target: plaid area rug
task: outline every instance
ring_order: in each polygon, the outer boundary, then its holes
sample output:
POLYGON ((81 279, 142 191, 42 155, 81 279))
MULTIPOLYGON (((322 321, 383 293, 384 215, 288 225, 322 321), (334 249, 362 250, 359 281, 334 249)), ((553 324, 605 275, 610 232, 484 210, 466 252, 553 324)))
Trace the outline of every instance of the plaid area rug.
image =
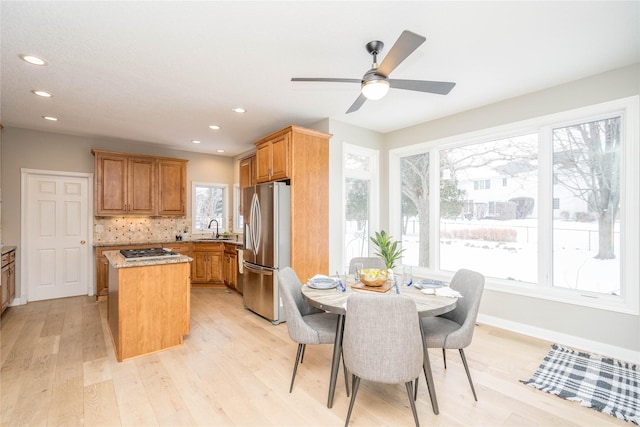
POLYGON ((554 344, 551 350, 530 380, 521 382, 549 393, 557 395, 565 399, 579 402, 583 406, 590 407, 602 412, 636 424, 640 424, 640 374, 638 366, 626 362, 565 348, 554 344))

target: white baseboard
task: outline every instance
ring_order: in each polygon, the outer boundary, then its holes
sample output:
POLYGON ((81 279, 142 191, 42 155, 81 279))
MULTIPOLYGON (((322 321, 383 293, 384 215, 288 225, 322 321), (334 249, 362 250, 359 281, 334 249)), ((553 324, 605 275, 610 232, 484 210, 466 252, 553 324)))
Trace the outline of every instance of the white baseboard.
POLYGON ((630 349, 619 347, 566 334, 546 329, 539 328, 524 324, 510 321, 496 317, 478 314, 478 323, 482 323, 521 334, 541 339, 569 347, 629 362, 636 364, 640 364, 640 351, 634 351, 630 349))
POLYGON ((14 298, 10 304, 9 303, 10 308, 12 306, 16 306, 23 305, 27 303, 26 299, 23 300, 21 297, 14 297, 14 298))

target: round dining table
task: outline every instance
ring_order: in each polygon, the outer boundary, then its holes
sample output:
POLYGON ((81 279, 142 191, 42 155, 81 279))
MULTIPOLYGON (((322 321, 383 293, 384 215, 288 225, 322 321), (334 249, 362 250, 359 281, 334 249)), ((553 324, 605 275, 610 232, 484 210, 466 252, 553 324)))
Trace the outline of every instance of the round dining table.
MULTIPOLYGON (((410 297, 415 302, 418 315, 422 317, 441 315, 455 309, 457 302, 457 298, 438 296, 434 294, 427 294, 413 286, 398 285, 393 287, 385 292, 378 292, 374 290, 352 288, 353 282, 346 283, 346 291, 339 291, 335 288, 329 289, 318 289, 312 288, 305 284, 302 288, 302 294, 309 304, 322 310, 339 315, 334 345, 327 406, 332 408, 342 348, 342 341, 344 329, 344 321, 347 310, 347 299, 356 292, 364 292, 377 293, 391 297, 399 293, 410 297)), ((435 414, 439 413, 436 395, 424 333, 422 333, 424 350, 424 369, 433 410, 435 414)), ((420 321, 421 332, 422 326, 420 321)))

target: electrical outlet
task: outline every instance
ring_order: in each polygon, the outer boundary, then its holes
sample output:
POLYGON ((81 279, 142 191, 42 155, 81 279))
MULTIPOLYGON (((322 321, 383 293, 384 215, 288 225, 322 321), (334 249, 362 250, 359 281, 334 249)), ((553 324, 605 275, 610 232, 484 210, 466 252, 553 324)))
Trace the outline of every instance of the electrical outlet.
POLYGON ((96 224, 95 227, 95 232, 98 233, 102 233, 104 230, 104 226, 101 224, 96 224))
POLYGON ((130 232, 135 232, 135 225, 131 224, 129 228, 130 232))

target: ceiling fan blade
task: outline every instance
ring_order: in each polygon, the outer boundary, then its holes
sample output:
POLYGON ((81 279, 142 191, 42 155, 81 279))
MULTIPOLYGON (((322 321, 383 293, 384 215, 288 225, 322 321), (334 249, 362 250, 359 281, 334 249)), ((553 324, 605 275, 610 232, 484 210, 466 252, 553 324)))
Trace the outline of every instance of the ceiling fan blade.
POLYGON ((401 89, 445 95, 451 91, 456 84, 457 83, 449 82, 430 81, 416 80, 390 79, 388 81, 391 88, 401 89))
POLYGON ((348 114, 357 111, 364 103, 367 99, 362 93, 359 96, 351 106, 346 112, 345 114, 348 114))
POLYGON ((383 60, 375 73, 386 77, 403 61, 427 39, 427 38, 406 30, 402 32, 402 33, 383 60))
POLYGON ((356 83, 361 83, 362 81, 361 79, 357 79, 337 78, 292 78, 291 81, 295 81, 316 82, 335 82, 356 83))

